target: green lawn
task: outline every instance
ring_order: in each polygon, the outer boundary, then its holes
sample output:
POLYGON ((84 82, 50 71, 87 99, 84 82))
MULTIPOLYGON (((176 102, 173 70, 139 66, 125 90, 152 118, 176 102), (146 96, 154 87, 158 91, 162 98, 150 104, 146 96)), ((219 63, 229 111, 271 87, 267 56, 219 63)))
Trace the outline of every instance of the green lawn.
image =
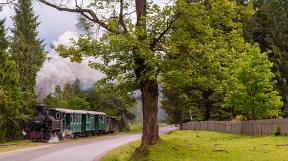
POLYGON ((102 158, 102 161, 124 161, 128 160, 147 161, 288 161, 288 137, 276 137, 272 136, 262 137, 257 137, 227 134, 215 132, 201 131, 176 131, 171 134, 163 135, 161 143, 153 147, 150 147, 147 155, 139 158, 130 159, 130 157, 140 142, 134 142, 128 145, 123 146, 110 152, 102 158))

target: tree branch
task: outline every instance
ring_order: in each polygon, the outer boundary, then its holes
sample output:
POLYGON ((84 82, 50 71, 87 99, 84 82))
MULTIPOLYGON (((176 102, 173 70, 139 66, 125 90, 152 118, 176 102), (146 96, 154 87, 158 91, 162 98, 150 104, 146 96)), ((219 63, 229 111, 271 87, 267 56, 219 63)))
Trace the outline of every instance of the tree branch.
POLYGON ((9 5, 15 2, 17 0, 6 0, 6 2, 0 2, 0 7, 4 7, 5 5, 9 5))
POLYGON ((123 29, 126 34, 128 30, 127 29, 126 25, 124 21, 124 16, 123 12, 124 8, 124 1, 122 0, 120 0, 120 11, 119 18, 119 22, 123 28, 123 29))
POLYGON ((68 12, 79 13, 91 21, 97 23, 98 25, 111 32, 114 32, 110 29, 109 28, 106 23, 105 23, 99 19, 94 11, 90 9, 84 9, 79 6, 76 3, 76 8, 74 9, 75 8, 62 7, 51 3, 45 0, 40 0, 38 1, 46 5, 56 9, 60 11, 64 11, 68 12))
POLYGON ((174 14, 176 15, 173 15, 171 19, 169 19, 171 20, 167 22, 167 26, 158 36, 154 38, 152 44, 151 42, 150 49, 152 50, 156 47, 157 43, 161 40, 163 36, 165 36, 172 27, 178 16, 178 13, 174 14))

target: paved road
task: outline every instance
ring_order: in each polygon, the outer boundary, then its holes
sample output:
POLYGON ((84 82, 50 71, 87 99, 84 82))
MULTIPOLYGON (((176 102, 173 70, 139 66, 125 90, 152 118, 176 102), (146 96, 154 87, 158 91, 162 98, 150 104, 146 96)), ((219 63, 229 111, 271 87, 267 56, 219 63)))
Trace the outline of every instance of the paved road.
MULTIPOLYGON (((0 161, 94 161, 95 159, 99 159, 100 156, 116 147, 129 143, 129 142, 137 140, 141 138, 141 134, 124 134, 126 135, 110 136, 104 137, 91 140, 89 139, 77 142, 64 143, 58 144, 48 144, 44 146, 26 149, 18 151, 5 153, 0 154, 0 161)), ((160 133, 162 134, 170 132, 177 128, 171 126, 171 127, 160 128, 160 133)))

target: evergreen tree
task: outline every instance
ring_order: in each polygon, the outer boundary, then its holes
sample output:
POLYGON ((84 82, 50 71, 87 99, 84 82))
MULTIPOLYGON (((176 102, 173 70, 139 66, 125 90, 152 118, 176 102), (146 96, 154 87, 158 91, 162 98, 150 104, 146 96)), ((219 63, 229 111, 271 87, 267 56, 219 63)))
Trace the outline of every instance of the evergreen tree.
POLYGON ((288 15, 288 2, 279 0, 258 0, 253 3, 259 10, 252 21, 246 23, 245 27, 246 39, 250 41, 259 42, 262 51, 266 51, 271 50, 272 52, 269 56, 270 60, 273 64, 272 70, 275 75, 275 79, 277 80, 276 88, 281 96, 284 103, 283 107, 281 108, 283 115, 287 117, 288 113, 286 112, 288 105, 288 62, 288 15))
POLYGON ((20 95, 18 81, 19 78, 16 69, 16 65, 7 52, 8 44, 9 46, 7 39, 6 41, 5 34, 4 21, 0 21, 0 142, 18 138, 22 137, 21 136, 21 126, 25 117, 19 112, 20 102, 20 95))
POLYGON ((63 91, 60 86, 56 86, 54 95, 49 95, 44 101, 45 105, 49 106, 50 107, 59 107, 72 109, 85 110, 89 110, 90 106, 90 104, 87 100, 87 97, 85 93, 80 91, 79 90, 78 85, 78 81, 76 81, 72 84, 67 84, 65 85, 63 91))
POLYGON ((33 89, 35 85, 36 79, 35 81, 37 71, 39 70, 45 60, 44 47, 43 49, 42 41, 37 38, 38 35, 37 28, 39 24, 37 21, 37 16, 35 16, 33 11, 32 4, 31 0, 19 0, 15 7, 15 11, 16 15, 13 17, 14 23, 14 27, 12 30, 14 36, 12 41, 11 48, 11 52, 12 56, 15 61, 17 66, 17 70, 20 76, 20 80, 19 80, 21 92, 24 93, 23 97, 28 98, 25 100, 31 100, 24 103, 24 107, 31 106, 36 100, 36 98, 33 89))

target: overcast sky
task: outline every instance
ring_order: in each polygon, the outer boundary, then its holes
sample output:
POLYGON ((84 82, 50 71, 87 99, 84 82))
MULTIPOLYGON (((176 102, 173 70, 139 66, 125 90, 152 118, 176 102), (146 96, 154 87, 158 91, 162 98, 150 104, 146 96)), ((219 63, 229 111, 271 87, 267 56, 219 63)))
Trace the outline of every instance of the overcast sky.
MULTIPOLYGON (((39 34, 39 38, 44 39, 45 45, 46 43, 48 47, 54 41, 58 39, 61 35, 67 31, 76 31, 77 15, 72 13, 60 12, 50 7, 48 7, 38 2, 34 2, 34 8, 35 14, 39 16, 38 20, 40 24, 38 28, 39 34)), ((0 19, 6 18, 6 26, 8 27, 12 27, 12 21, 10 17, 14 15, 14 9, 11 7, 6 6, 0 14, 0 19)))
MULTIPOLYGON (((75 26, 77 22, 77 14, 73 13, 63 12, 57 11, 57 10, 40 3, 41 2, 34 1, 33 6, 34 4, 34 8, 35 14, 39 17, 38 22, 39 20, 40 24, 38 28, 39 33, 39 37, 44 40, 45 44, 49 47, 50 44, 54 41, 58 40, 59 37, 67 31, 77 31, 76 26, 75 26)), ((6 6, 0 14, 0 19, 6 18, 6 26, 8 27, 12 27, 12 21, 10 17, 14 15, 14 9, 11 7, 6 6)), ((171 0, 154 0, 154 2, 163 5, 167 3, 173 1, 171 0)), ((0 2, 6 2, 6 0, 0 0, 0 2)), ((48 49, 47 46, 46 49, 48 49)))

